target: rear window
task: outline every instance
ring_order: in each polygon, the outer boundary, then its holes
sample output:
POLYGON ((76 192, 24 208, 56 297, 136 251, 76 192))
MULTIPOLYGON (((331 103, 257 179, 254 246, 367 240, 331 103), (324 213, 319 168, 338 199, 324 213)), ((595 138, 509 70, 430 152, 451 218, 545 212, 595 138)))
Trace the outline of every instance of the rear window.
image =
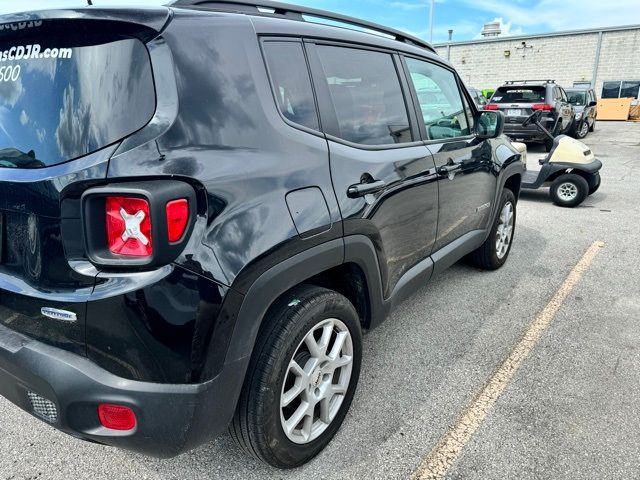
POLYGON ((492 103, 537 103, 545 101, 545 87, 501 87, 496 91, 491 99, 492 103))
POLYGON ((0 41, 0 168, 38 168, 54 165, 86 155, 118 141, 143 127, 152 117, 155 110, 155 93, 150 62, 146 48, 139 40, 127 38, 107 41, 103 39, 73 41, 60 37, 49 37, 35 41, 0 41))

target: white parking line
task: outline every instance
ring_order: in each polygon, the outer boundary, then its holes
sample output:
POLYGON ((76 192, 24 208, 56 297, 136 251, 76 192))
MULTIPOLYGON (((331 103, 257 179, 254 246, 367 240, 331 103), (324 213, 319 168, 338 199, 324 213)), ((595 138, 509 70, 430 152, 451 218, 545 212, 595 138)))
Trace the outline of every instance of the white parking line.
POLYGON ((449 469, 486 417, 513 377, 515 373, 537 344, 542 334, 552 322, 564 302, 573 289, 579 282, 601 249, 605 246, 604 242, 598 241, 592 244, 561 285, 547 305, 535 318, 524 335, 515 346, 508 357, 491 377, 482 390, 474 400, 465 410, 455 424, 436 446, 424 459, 413 475, 413 480, 431 480, 444 478, 449 469))

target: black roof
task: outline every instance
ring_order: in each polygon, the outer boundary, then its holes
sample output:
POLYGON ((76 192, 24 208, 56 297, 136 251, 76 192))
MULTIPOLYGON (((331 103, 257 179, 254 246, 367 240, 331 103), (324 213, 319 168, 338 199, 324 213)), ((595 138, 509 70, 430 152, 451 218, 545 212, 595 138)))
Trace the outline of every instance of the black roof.
POLYGON ((392 28, 387 27, 371 22, 340 14, 313 8, 293 5, 270 0, 224 0, 220 1, 210 0, 176 0, 168 5, 174 7, 188 7, 209 10, 228 11, 263 16, 274 16, 306 22, 305 16, 340 23, 347 27, 353 27, 364 29, 364 33, 384 35, 396 41, 427 50, 431 53, 436 53, 434 48, 427 42, 419 38, 392 28))

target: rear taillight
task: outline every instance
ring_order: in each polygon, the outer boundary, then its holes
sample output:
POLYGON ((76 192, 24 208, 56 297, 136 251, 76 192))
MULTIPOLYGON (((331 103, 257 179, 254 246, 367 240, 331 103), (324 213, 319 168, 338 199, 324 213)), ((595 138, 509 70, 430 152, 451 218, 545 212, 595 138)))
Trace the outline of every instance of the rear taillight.
POLYGON ((152 226, 149 202, 145 199, 132 197, 110 196, 105 199, 106 219, 106 228, 108 248, 111 253, 118 255, 136 257, 150 257, 153 252, 152 226))
POLYGON ((117 269, 141 268, 152 269, 165 266, 176 260, 184 250, 194 229, 197 218, 197 205, 196 192, 192 186, 182 181, 157 179, 132 183, 122 183, 95 187, 88 190, 82 195, 82 222, 84 233, 86 255, 92 263, 98 266, 117 269))
POLYGON ((136 416, 131 408, 124 406, 109 404, 100 404, 98 407, 98 414, 100 422, 104 427, 112 430, 125 431, 133 430, 136 426, 137 422, 136 416))
POLYGON ((532 110, 535 111, 540 111, 538 110, 545 111, 551 111, 554 109, 553 106, 552 106, 548 104, 536 104, 532 105, 532 110))
POLYGON ((167 228, 168 238, 169 242, 174 243, 182 239, 188 225, 189 215, 189 205, 187 199, 180 199, 176 200, 173 200, 167 203, 165 208, 166 214, 167 228))
POLYGON ((498 110, 499 108, 500 107, 496 104, 488 104, 484 106, 485 111, 486 110, 498 110))

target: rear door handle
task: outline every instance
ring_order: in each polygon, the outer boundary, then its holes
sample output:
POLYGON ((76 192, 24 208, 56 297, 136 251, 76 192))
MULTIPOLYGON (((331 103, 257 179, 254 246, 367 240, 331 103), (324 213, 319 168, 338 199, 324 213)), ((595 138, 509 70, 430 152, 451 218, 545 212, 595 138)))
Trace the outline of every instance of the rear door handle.
POLYGON ((369 183, 361 183, 353 185, 348 187, 347 196, 350 198, 357 198, 383 190, 386 186, 385 182, 381 180, 379 180, 369 183))

